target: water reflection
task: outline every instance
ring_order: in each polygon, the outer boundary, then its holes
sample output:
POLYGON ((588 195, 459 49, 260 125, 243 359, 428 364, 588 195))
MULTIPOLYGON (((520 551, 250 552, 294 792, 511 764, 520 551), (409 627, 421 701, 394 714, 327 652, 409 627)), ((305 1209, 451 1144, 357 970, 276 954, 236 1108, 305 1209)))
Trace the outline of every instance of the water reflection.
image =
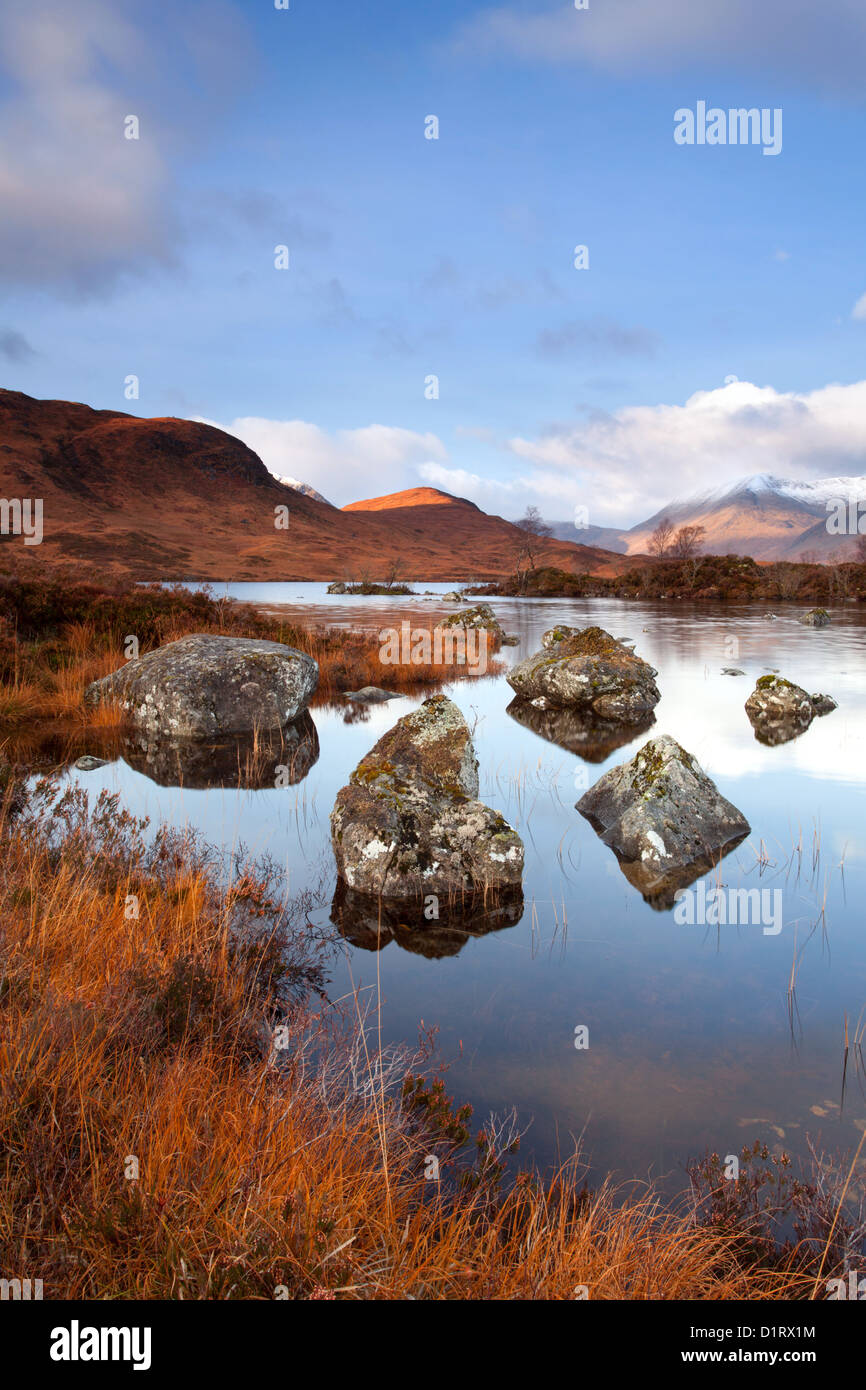
POLYGON ((295 722, 280 730, 248 735, 232 736, 217 740, 157 739, 142 732, 126 735, 121 744, 122 755, 129 766, 162 787, 186 787, 191 789, 236 788, 259 790, 295 785, 304 779, 319 758, 320 750, 316 725, 306 710, 295 722))
POLYGON ((506 712, 510 717, 542 738, 591 763, 601 763, 614 752, 648 731, 655 723, 655 716, 651 711, 640 721, 628 724, 603 718, 591 712, 569 708, 540 709, 528 701, 516 698, 507 707, 506 712))
POLYGON ((518 925, 524 915, 523 889, 519 886, 492 896, 468 896, 451 900, 440 899, 436 904, 437 917, 428 918, 424 900, 406 902, 378 898, 356 892, 338 879, 332 906, 331 919, 345 939, 357 948, 369 951, 380 951, 392 941, 404 950, 431 959, 457 955, 469 940, 518 925))

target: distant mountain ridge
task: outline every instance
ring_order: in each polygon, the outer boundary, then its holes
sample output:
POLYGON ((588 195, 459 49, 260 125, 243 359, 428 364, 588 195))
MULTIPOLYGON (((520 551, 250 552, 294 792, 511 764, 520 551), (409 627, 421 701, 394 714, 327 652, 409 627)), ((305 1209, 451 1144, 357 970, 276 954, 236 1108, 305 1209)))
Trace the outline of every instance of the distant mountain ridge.
POLYGON ((827 504, 861 502, 866 514, 866 476, 838 476, 805 481, 778 477, 768 472, 746 476, 731 483, 673 500, 646 520, 628 529, 591 527, 579 532, 571 523, 555 523, 552 530, 558 538, 565 539, 569 531, 587 543, 629 555, 648 553, 653 532, 662 520, 668 518, 675 526, 698 525, 706 528, 701 550, 709 554, 743 554, 759 560, 799 560, 805 555, 824 561, 853 555, 856 535, 836 534, 827 524, 833 514, 827 504))
MULTIPOLYGON (((0 497, 42 500, 44 537, 40 545, 25 546, 21 536, 0 533, 0 567, 44 575, 54 569, 74 570, 99 580, 122 576, 143 580, 378 580, 394 565, 407 581, 442 580, 453 584, 511 575, 524 537, 510 521, 483 513, 474 503, 425 487, 336 509, 307 485, 279 481, 252 450, 234 436, 204 422, 173 418, 150 419, 65 401, 38 400, 23 393, 0 389, 0 497)), ((628 567, 624 557, 578 544, 547 540, 537 548, 537 561, 575 573, 616 575, 628 567)))

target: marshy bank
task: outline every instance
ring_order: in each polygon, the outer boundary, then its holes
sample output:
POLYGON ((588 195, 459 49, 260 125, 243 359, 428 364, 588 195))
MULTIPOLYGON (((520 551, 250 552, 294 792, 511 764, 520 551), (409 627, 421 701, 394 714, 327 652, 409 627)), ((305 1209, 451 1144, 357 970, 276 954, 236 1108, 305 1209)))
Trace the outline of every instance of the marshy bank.
POLYGON ((857 1233, 841 1204, 841 1181, 799 1182, 760 1148, 744 1156, 741 1182, 727 1183, 712 1159, 694 1168, 691 1194, 672 1207, 647 1190, 587 1189, 576 1161, 548 1177, 507 1167, 521 1130, 514 1115, 474 1125, 469 1109, 451 1102, 428 1049, 382 1046, 376 1000, 359 993, 335 1005, 326 1002, 335 942, 310 926, 311 892, 290 898, 267 867, 236 859, 231 867, 193 836, 148 828, 103 794, 92 807, 80 791, 45 783, 32 789, 26 808, 4 818, 0 835, 0 1010, 2 1021, 0 1263, 44 1281, 44 1298, 663 1299, 824 1298, 827 1280, 845 1269, 857 1233))

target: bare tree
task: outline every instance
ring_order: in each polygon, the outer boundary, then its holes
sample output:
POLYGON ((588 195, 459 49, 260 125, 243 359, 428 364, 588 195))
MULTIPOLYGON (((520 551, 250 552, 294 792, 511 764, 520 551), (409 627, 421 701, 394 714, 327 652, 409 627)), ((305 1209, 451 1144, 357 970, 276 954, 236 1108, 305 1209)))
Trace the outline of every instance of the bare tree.
POLYGON ((385 586, 389 591, 395 583, 401 578, 400 572, 401 568, 400 561, 394 557, 388 564, 385 571, 385 586))
POLYGON ((695 557, 700 551, 706 531, 705 527, 701 525, 686 525, 678 528, 669 552, 678 559, 690 559, 695 557))
POLYGON ((673 539, 675 528, 669 518, 663 517, 649 539, 649 553, 659 558, 664 558, 667 554, 673 539))
POLYGON ((543 519, 538 509, 534 506, 528 506, 524 515, 515 525, 523 534, 518 557, 518 572, 521 562, 524 558, 528 561, 529 569, 534 570, 541 547, 539 543, 552 536, 552 528, 543 519))

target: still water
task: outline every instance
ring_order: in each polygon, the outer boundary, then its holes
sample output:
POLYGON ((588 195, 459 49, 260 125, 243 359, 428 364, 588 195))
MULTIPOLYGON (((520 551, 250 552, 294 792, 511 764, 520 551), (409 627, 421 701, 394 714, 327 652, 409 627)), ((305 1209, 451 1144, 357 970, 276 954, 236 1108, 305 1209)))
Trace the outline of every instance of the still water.
MULTIPOLYGON (((515 1106, 526 1131, 521 1153, 547 1165, 570 1155, 578 1139, 592 1178, 611 1170, 623 1177, 655 1177, 673 1191, 685 1185, 684 1163, 708 1149, 730 1154, 756 1138, 795 1154, 853 1152, 866 1124, 866 1083, 854 1036, 866 1017, 866 619, 855 603, 835 607, 831 628, 813 631, 796 622, 800 610, 783 604, 772 619, 765 605, 644 604, 609 600, 492 600, 504 628, 522 640, 501 657, 512 663, 538 649, 542 632, 555 623, 600 624, 656 667, 661 697, 651 735, 669 733, 691 752, 752 825, 752 834, 722 861, 722 881, 729 887, 781 889, 784 907, 782 931, 767 935, 760 926, 679 926, 672 910, 655 910, 630 883, 574 804, 605 770, 631 758, 648 733, 616 749, 583 748, 591 762, 506 713, 512 694, 503 676, 462 681, 445 688, 474 730, 482 799, 502 812, 525 840, 523 919, 487 934, 462 936, 443 925, 424 942, 411 932, 389 936, 380 949, 361 935, 343 945, 332 971, 332 998, 356 988, 381 993, 383 1040, 415 1042, 420 1028, 436 1027, 450 1094, 475 1106, 476 1119, 515 1106), (758 742, 742 706, 758 676, 774 669, 812 692, 827 691, 840 706, 792 742, 772 748, 758 742), (846 1019, 850 1046, 844 1094, 842 1083, 846 1019), (575 1029, 588 1028, 589 1047, 575 1048, 575 1029)), ((120 760, 91 773, 68 772, 90 790, 115 789, 134 813, 197 827, 210 841, 271 855, 284 869, 292 892, 320 883, 324 905, 312 917, 327 923, 335 882, 327 820, 337 792, 368 748, 421 697, 361 710, 314 708, 319 755, 295 786, 262 790, 162 785, 120 760)), ((309 622, 375 630, 404 619, 425 624, 454 609, 435 597, 377 598, 326 595, 324 584, 230 584, 228 594, 309 622)), ((546 729, 568 745, 568 728, 546 729)))

